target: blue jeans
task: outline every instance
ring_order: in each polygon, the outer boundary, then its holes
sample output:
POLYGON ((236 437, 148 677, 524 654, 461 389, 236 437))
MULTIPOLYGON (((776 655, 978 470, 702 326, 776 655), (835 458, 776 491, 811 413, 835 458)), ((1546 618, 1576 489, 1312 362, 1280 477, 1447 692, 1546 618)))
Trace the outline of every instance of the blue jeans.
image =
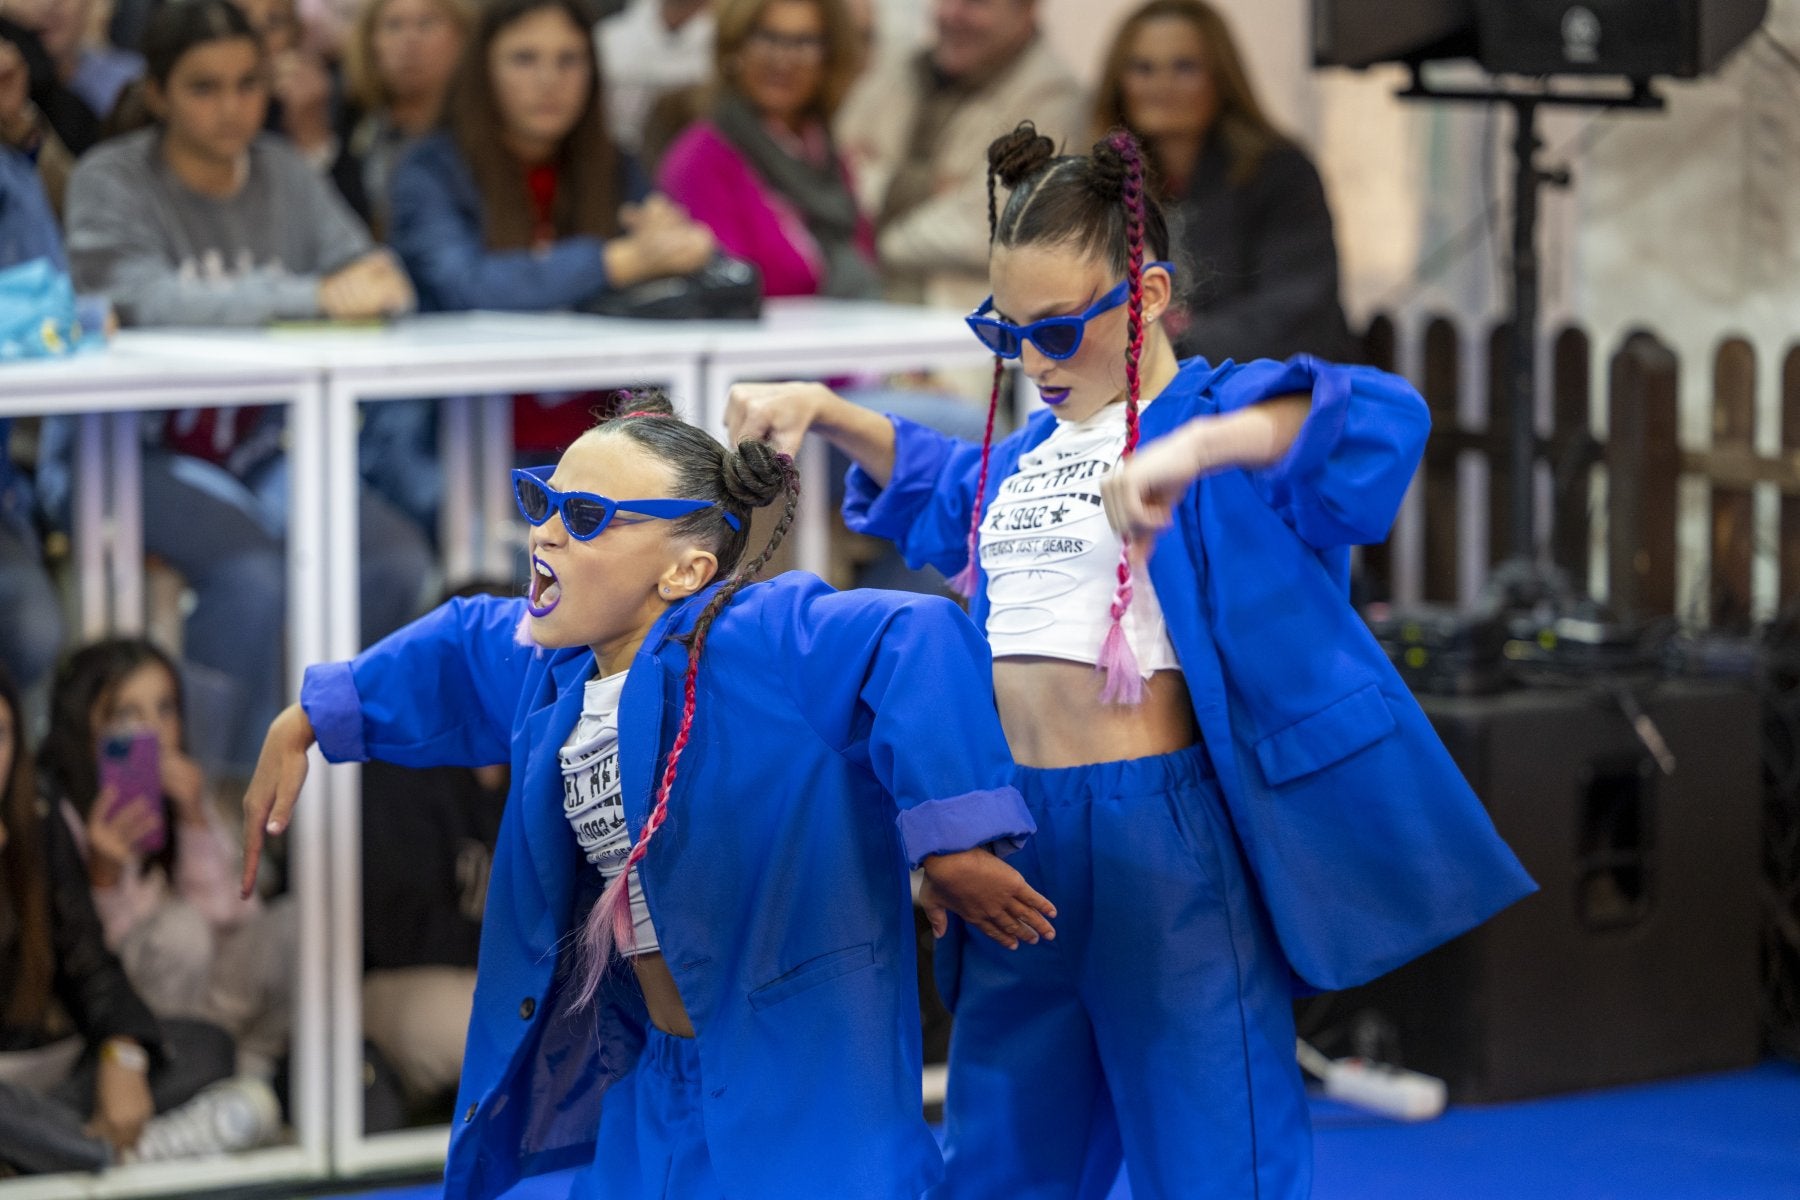
MULTIPOLYGON (((159 450, 147 450, 143 466, 145 550, 164 559, 184 576, 196 598, 184 631, 185 658, 230 680, 232 693, 221 705, 218 754, 233 770, 253 769, 265 732, 287 696, 282 670, 288 598, 285 544, 288 469, 285 457, 269 462, 252 477, 250 487, 220 466, 159 450)), ((433 559, 420 529, 366 488, 362 489, 359 524, 363 561, 361 585, 363 645, 384 636, 415 615, 433 559)))

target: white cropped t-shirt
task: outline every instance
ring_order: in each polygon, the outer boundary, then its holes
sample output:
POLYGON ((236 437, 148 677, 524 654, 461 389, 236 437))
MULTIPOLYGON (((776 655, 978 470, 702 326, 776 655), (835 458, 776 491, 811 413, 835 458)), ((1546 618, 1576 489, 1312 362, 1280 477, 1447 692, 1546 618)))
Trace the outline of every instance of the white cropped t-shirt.
MULTIPOLYGON (((1102 479, 1119 461, 1125 444, 1125 405, 1119 401, 1081 422, 1061 421, 1045 441, 1021 457, 1016 471, 1001 484, 982 521, 979 542, 980 563, 987 576, 987 633, 994 658, 1038 656, 1095 664, 1110 626, 1122 542, 1105 517, 1100 488, 1102 479)), ((1143 676, 1179 666, 1158 599, 1146 571, 1132 571, 1133 597, 1122 624, 1143 676)))
MULTIPOLYGON (((599 869, 604 882, 609 883, 622 872, 632 847, 623 809, 619 754, 619 709, 626 673, 622 671, 586 682, 580 719, 559 753, 564 790, 564 813, 588 862, 599 869)), ((633 956, 659 950, 659 945, 635 866, 627 883, 634 934, 633 956)))

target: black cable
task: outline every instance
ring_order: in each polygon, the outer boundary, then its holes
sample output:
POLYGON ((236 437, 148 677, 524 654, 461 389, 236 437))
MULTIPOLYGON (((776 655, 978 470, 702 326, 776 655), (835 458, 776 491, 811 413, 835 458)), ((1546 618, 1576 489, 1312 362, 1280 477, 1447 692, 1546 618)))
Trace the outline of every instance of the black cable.
MULTIPOLYGON (((1420 263, 1410 278, 1395 286, 1371 307, 1373 312, 1391 312, 1400 308, 1440 272, 1459 260, 1477 243, 1490 237, 1492 227, 1504 205, 1504 201, 1494 200, 1479 214, 1421 258, 1420 263)), ((1618 105, 1608 105, 1597 110, 1579 129, 1550 151, 1550 158, 1559 159, 1585 138, 1599 119, 1614 112, 1618 105)), ((1582 153, 1589 153, 1619 126, 1615 124, 1608 126, 1582 148, 1582 153)))

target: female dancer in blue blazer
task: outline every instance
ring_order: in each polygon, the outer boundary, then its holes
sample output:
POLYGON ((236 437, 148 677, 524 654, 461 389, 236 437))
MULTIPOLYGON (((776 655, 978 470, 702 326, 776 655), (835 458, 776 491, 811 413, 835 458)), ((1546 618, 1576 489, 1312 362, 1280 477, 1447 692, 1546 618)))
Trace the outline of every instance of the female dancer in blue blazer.
POLYGON ((1050 908, 990 847, 1011 850, 1033 831, 993 708, 988 653, 953 603, 877 592, 841 593, 799 573, 748 586, 792 521, 796 491, 791 460, 756 442, 731 451, 668 413, 666 404, 604 423, 569 448, 556 468, 515 475, 535 572, 528 598, 455 600, 348 662, 310 668, 301 699, 273 725, 245 804, 249 878, 265 830, 285 828, 314 739, 333 762, 377 758, 407 766, 511 764, 513 782, 491 876, 476 992, 445 1179, 449 1197, 557 1195, 632 1198, 916 1197, 940 1175, 941 1155, 921 1117, 921 1052, 907 864, 922 864, 933 896, 1012 945, 1050 935, 1050 908), (769 547, 738 569, 753 509, 786 498, 769 547))
POLYGON ((1050 406, 997 446, 977 446, 855 408, 813 384, 743 386, 730 399, 733 432, 790 445, 810 426, 854 459, 844 511, 851 528, 893 539, 911 562, 962 574, 994 652, 997 701, 1038 833, 1013 862, 1059 905, 1058 939, 1011 956, 959 935, 939 946, 939 982, 953 1010, 945 1181, 933 1196, 1035 1198, 1105 1195, 1123 1157, 1136 1198, 1305 1197, 1310 1189, 1310 1140, 1290 1007, 1294 978, 1327 990, 1367 980, 1466 930, 1533 888, 1347 598, 1348 545, 1384 538, 1423 450, 1428 412, 1412 388, 1390 375, 1299 358, 1289 364, 1178 362, 1159 322, 1172 294, 1166 224, 1146 190, 1137 145, 1117 134, 1085 156, 1061 157, 1027 125, 993 145, 990 179, 1012 190, 1002 213, 990 199, 992 297, 969 322, 999 357, 1019 359, 1050 406), (1139 491, 1164 504, 1173 527, 1153 543, 1120 539, 1105 518, 1101 485, 1124 453, 1161 438, 1181 439, 1198 485, 1139 491))

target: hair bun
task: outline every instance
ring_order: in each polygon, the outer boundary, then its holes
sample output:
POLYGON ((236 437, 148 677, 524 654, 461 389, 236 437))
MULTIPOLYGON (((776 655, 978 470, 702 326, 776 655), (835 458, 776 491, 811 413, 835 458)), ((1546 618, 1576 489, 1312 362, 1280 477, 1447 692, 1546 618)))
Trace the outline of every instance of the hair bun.
POLYGON ((1100 198, 1112 201, 1122 201, 1134 175, 1142 181, 1144 169, 1144 161, 1137 142, 1128 131, 1115 130, 1094 144, 1091 152, 1088 179, 1091 187, 1100 198))
POLYGON ((1012 131, 994 140, 987 151, 990 169, 1002 184, 1010 190, 1039 171, 1056 156, 1056 145, 1051 139, 1038 133, 1032 121, 1023 121, 1012 131))
POLYGON ((778 453, 767 441, 746 440, 739 443, 735 453, 728 453, 723 460, 721 483, 725 495, 732 503, 748 508, 759 508, 768 506, 785 493, 794 470, 791 458, 778 453))

